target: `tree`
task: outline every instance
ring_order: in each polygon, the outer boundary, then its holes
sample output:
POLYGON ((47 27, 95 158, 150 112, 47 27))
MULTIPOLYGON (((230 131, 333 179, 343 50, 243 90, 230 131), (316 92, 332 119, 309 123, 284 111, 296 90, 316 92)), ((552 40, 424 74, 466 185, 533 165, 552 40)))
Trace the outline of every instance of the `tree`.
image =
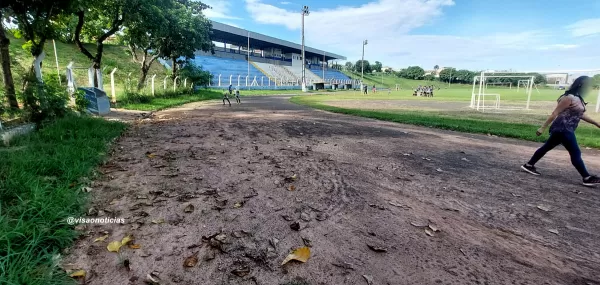
POLYGON ((372 70, 373 68, 373 71, 377 72, 381 72, 382 70, 382 63, 378 61, 375 61, 375 65, 374 63, 372 70))
POLYGON ((440 81, 447 82, 455 81, 452 79, 456 77, 457 71, 455 68, 449 67, 448 68, 444 68, 444 69, 440 71, 439 76, 440 81))
POLYGON ((178 66, 184 64, 194 57, 194 52, 198 50, 207 51, 213 51, 214 46, 210 38, 211 22, 201 13, 197 12, 209 6, 203 5, 198 6, 196 1, 190 2, 195 4, 186 6, 187 1, 181 0, 177 2, 186 2, 179 4, 176 8, 165 11, 165 16, 167 20, 167 24, 164 28, 165 34, 160 37, 157 48, 161 57, 171 61, 172 73, 174 79, 177 75, 178 66))
POLYGON ((424 78, 425 73, 424 69, 418 66, 410 66, 403 72, 405 77, 405 78, 419 80, 424 78))
POLYGON ((165 34, 163 26, 167 25, 167 20, 164 16, 164 11, 173 8, 174 2, 169 0, 163 0, 161 1, 156 1, 155 5, 143 6, 136 20, 131 22, 125 29, 123 39, 130 50, 134 61, 140 64, 141 72, 137 87, 138 91, 144 87, 148 72, 151 66, 161 55, 157 47, 161 42, 160 37, 165 34), (141 57, 137 55, 139 50, 141 57))
POLYGON ((345 69, 349 71, 352 71, 354 67, 352 63, 353 62, 346 62, 345 65, 345 69))
POLYGON ((372 68, 368 60, 364 60, 364 70, 362 65, 363 61, 362 60, 358 60, 354 66, 354 71, 358 73, 361 73, 361 71, 364 71, 364 73, 370 73, 372 72, 372 68))
POLYGON ((600 74, 597 74, 592 77, 592 83, 595 89, 596 88, 600 88, 600 74))
POLYGON ((77 19, 77 23, 75 27, 74 40, 77 47, 92 63, 92 67, 95 71, 94 82, 94 87, 98 87, 97 73, 100 71, 104 46, 104 41, 126 26, 143 18, 140 14, 145 12, 145 7, 151 7, 155 5, 156 0, 98 0, 92 1, 78 0, 73 7, 74 14, 77 19), (95 39, 96 47, 95 54, 92 54, 83 44, 83 34, 91 39, 95 39))
POLYGON ((53 37, 55 27, 53 23, 57 18, 69 8, 71 4, 71 0, 57 0, 53 1, 41 0, 31 0, 25 1, 9 0, 7 4, 3 4, 7 8, 3 11, 8 12, 8 16, 13 17, 18 25, 18 29, 15 36, 19 38, 22 37, 27 41, 22 47, 29 52, 34 58, 28 78, 32 78, 35 71, 38 82, 42 82, 41 73, 38 67, 35 67, 34 64, 42 54, 46 40, 53 37))
POLYGON ((212 76, 209 71, 205 71, 200 67, 192 63, 187 63, 180 71, 180 75, 192 81, 190 83, 194 85, 203 86, 207 86, 209 83, 212 76))
POLYGON ((4 3, 8 4, 7 2, 3 2, 0 7, 0 62, 2 66, 3 81, 5 88, 5 95, 11 109, 19 109, 18 100, 17 102, 11 67, 11 59, 9 51, 10 41, 6 34, 4 27, 4 19, 5 11, 7 8, 4 3))

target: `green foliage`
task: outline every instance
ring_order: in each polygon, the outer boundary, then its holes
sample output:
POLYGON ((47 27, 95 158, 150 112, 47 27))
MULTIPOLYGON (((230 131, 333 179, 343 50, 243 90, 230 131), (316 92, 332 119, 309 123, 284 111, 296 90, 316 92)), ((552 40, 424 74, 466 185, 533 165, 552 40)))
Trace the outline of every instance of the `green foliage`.
POLYGON ((354 66, 354 71, 359 73, 363 72, 366 73, 370 73, 372 72, 372 68, 368 60, 364 60, 364 71, 363 68, 363 62, 362 60, 358 60, 354 66))
POLYGON ((24 108, 26 113, 27 119, 35 123, 39 127, 43 121, 64 117, 69 112, 67 105, 69 96, 65 88, 59 85, 56 75, 45 76, 43 83, 38 82, 33 74, 28 77, 28 82, 26 88, 22 94, 22 100, 24 103, 24 108))
POLYGON ((125 124, 88 117, 68 116, 44 126, 40 131, 28 135, 15 137, 11 147, 0 150, 0 242, 0 284, 11 284, 45 285, 50 284, 75 284, 57 265, 55 259, 79 234, 64 221, 69 216, 79 217, 85 213, 84 206, 87 196, 79 189, 85 181, 83 178, 90 175, 93 168, 99 164, 107 152, 107 144, 120 135, 125 129, 125 124))
POLYGON ((209 83, 212 76, 209 71, 204 71, 201 66, 197 66, 193 63, 189 63, 184 66, 180 71, 180 77, 184 79, 187 78, 188 82, 192 83, 196 86, 207 86, 209 83))
POLYGON ((382 70, 382 63, 378 61, 375 61, 375 64, 373 66, 373 71, 377 72, 381 72, 382 70))
MULTIPOLYGON (((447 67, 440 71, 439 75, 440 81, 445 82, 454 82, 457 80, 455 79, 457 76, 457 71, 455 68, 451 67, 447 67)), ((473 79, 474 78, 471 78, 471 82, 473 79)))
POLYGON ((353 70, 354 64, 353 66, 352 62, 346 62, 344 66, 346 70, 351 71, 353 70))
POLYGON ((409 67, 400 71, 399 70, 398 76, 404 78, 418 80, 423 79, 425 72, 422 67, 416 66, 409 66, 409 67))
POLYGON ((433 81, 435 80, 435 76, 431 74, 428 74, 426 75, 422 78, 426 81, 433 81))
POLYGON ((592 83, 594 88, 600 88, 600 74, 597 74, 592 77, 592 83))
POLYGON ((75 97, 75 110, 81 113, 85 113, 90 102, 89 101, 85 96, 85 92, 82 90, 77 90, 74 95, 75 97))

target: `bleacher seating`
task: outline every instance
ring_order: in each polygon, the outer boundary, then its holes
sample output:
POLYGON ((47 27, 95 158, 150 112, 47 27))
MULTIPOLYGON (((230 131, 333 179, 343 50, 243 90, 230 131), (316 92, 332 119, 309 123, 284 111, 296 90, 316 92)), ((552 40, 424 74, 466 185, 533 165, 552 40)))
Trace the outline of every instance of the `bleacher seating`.
MULTIPOLYGON (((196 55, 194 59, 194 64, 201 66, 205 70, 210 72, 213 76, 211 83, 211 85, 218 85, 218 76, 221 75, 221 85, 228 85, 230 76, 232 74, 232 83, 235 87, 238 82, 238 77, 240 74, 240 85, 246 85, 246 77, 248 74, 248 63, 244 60, 221 58, 210 56, 196 55)), ((255 77, 260 84, 260 79, 263 74, 258 70, 254 66, 250 65, 250 70, 248 84, 251 84, 255 77)))
MULTIPOLYGON (((337 70, 329 68, 325 68, 325 77, 324 79, 328 82, 332 79, 340 81, 344 80, 345 81, 350 79, 350 78, 341 72, 337 70)), ((322 67, 316 67, 313 65, 311 65, 310 70, 314 73, 321 77, 323 76, 323 71, 322 67)))
POLYGON ((255 65, 265 73, 265 75, 271 78, 277 82, 277 85, 297 85, 300 79, 297 77, 283 66, 266 63, 257 62, 253 62, 254 66, 255 65))
MULTIPOLYGON (((305 74, 307 82, 308 83, 312 82, 316 83, 323 82, 323 79, 321 78, 317 75, 313 73, 310 69, 306 68, 305 70, 305 74)), ((284 69, 285 68, 298 78, 302 79, 302 67, 300 66, 284 66, 284 69)))

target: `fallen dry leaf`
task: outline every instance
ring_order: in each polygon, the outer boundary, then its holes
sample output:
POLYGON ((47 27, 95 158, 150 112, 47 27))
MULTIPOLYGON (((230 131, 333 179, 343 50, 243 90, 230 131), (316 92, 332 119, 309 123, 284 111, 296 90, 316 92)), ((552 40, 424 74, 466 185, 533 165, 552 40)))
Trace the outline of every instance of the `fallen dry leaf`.
POLYGON ((542 205, 538 205, 537 208, 543 211, 548 212, 550 211, 550 208, 547 206, 542 205))
POLYGON ((380 246, 369 244, 366 245, 370 248, 368 249, 370 249, 376 252, 387 252, 387 248, 382 247, 380 246))
POLYGON ((368 285, 372 285, 374 280, 372 276, 368 275, 362 275, 365 280, 366 280, 368 285))
POLYGON ((292 260, 301 261, 299 262, 305 263, 310 257, 311 251, 310 253, 310 248, 305 246, 306 247, 302 247, 295 250, 287 256, 281 264, 282 266, 292 260))
POLYGON ((560 232, 556 229, 549 229, 548 232, 558 235, 559 233, 560 232))
POLYGON ((186 258, 183 263, 184 267, 194 267, 198 262, 198 256, 197 258, 198 252, 197 252, 192 255, 186 258))
POLYGON ((417 227, 428 227, 428 224, 427 223, 415 222, 411 222, 411 225, 417 227))
POLYGON ((295 191, 296 187, 294 185, 290 185, 288 188, 289 191, 295 191))
POLYGON ((425 229, 425 233, 429 236, 433 237, 434 236, 433 232, 428 229, 425 229))
POLYGON ((121 241, 112 241, 114 242, 110 242, 107 246, 108 251, 113 252, 119 252, 119 251, 121 247, 122 246, 121 241))
POLYGON ((184 212, 186 213, 190 213, 194 211, 195 209, 194 205, 190 204, 188 205, 184 208, 184 212))
POLYGON ((129 248, 134 249, 140 249, 141 247, 141 245, 139 244, 133 244, 129 245, 129 248))
POLYGON ((434 232, 438 232, 439 230, 437 226, 430 224, 428 225, 429 229, 430 229, 434 232))
POLYGON ((101 237, 96 238, 94 241, 94 242, 105 241, 106 239, 106 237, 107 239, 109 235, 107 234, 101 237))
POLYGON ((92 188, 90 187, 83 187, 81 188, 82 192, 91 192, 92 190, 92 188))
POLYGON ((242 267, 244 268, 235 269, 231 271, 231 273, 239 277, 243 277, 249 274, 250 273, 250 269, 247 267, 242 267))
POLYGON ((157 155, 156 154, 152 153, 147 153, 146 157, 147 156, 149 158, 153 158, 157 155))
POLYGON ((151 221, 152 223, 157 224, 161 224, 165 222, 166 221, 162 218, 158 219, 155 219, 151 221))
POLYGON ((133 241, 133 239, 132 235, 128 235, 124 237, 121 241, 121 246, 126 245, 132 241, 133 241))
POLYGON ((75 278, 85 278, 86 274, 86 271, 84 270, 79 270, 77 271, 76 271, 70 274, 69 276, 75 278))
POLYGON ((238 202, 237 202, 234 204, 234 208, 241 208, 244 204, 244 202, 242 201, 238 202))
POLYGON ((158 285, 160 284, 157 277, 153 276, 153 274, 147 274, 145 283, 152 285, 158 285))

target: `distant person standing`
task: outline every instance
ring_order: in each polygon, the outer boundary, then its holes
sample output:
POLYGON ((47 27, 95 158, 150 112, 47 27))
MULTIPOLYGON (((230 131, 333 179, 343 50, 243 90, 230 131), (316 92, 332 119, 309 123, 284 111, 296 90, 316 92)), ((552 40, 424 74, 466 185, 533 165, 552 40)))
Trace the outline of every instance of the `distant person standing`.
POLYGON ((223 105, 225 105, 225 100, 227 100, 227 103, 228 101, 230 108, 231 106, 231 105, 228 94, 227 92, 223 92, 223 105))
POLYGON ((600 178, 589 174, 581 157, 581 152, 576 139, 575 131, 580 121, 583 120, 600 128, 600 124, 585 114, 586 108, 586 104, 583 98, 591 87, 591 79, 587 76, 581 76, 575 80, 569 89, 562 95, 558 99, 558 105, 542 126, 537 130, 536 134, 540 136, 550 124, 550 136, 544 145, 538 149, 527 163, 521 166, 522 170, 534 175, 540 175, 534 165, 549 151, 562 144, 569 153, 573 165, 582 177, 584 186, 593 186, 600 185, 600 178))
POLYGON ((367 95, 368 94, 367 89, 368 91, 368 86, 366 85, 363 86, 364 91, 364 95, 367 95))
POLYGON ((235 94, 235 96, 237 104, 241 104, 240 96, 240 92, 238 87, 236 87, 235 94))
POLYGON ((375 85, 373 85, 372 90, 373 93, 376 93, 376 89, 375 85))

